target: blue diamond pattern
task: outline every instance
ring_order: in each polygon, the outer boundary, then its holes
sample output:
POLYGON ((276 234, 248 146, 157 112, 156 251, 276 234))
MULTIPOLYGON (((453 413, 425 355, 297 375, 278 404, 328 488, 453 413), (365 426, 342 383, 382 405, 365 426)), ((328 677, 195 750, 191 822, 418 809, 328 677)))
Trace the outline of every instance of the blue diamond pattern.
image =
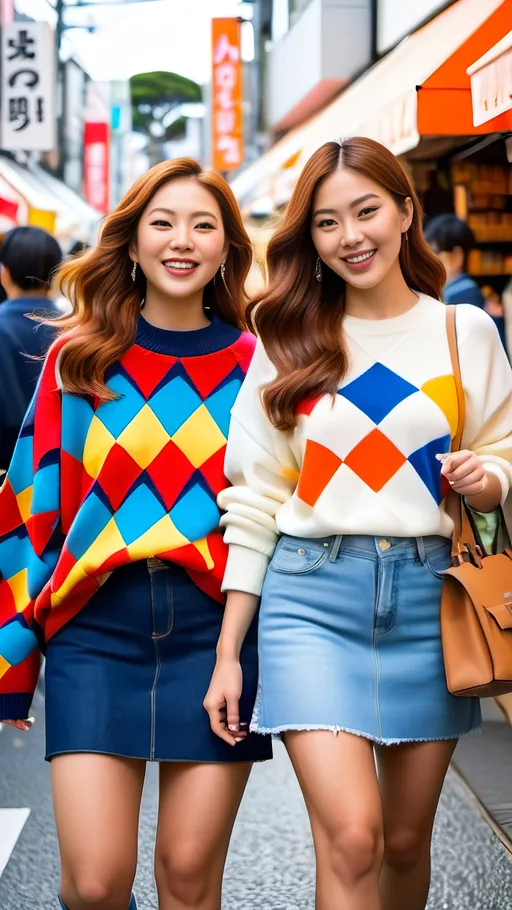
POLYGON ((151 398, 149 403, 152 410, 159 420, 164 428, 171 437, 202 404, 202 399, 181 376, 176 376, 151 398))
POLYGON ((418 391, 417 388, 380 363, 377 363, 355 380, 339 390, 338 394, 350 401, 371 419, 377 425, 403 400, 418 391))
POLYGON ((441 464, 435 458, 436 454, 449 451, 451 444, 451 437, 448 435, 431 441, 424 446, 414 452, 409 456, 408 460, 430 492, 433 497, 438 504, 442 501, 441 486, 441 464))

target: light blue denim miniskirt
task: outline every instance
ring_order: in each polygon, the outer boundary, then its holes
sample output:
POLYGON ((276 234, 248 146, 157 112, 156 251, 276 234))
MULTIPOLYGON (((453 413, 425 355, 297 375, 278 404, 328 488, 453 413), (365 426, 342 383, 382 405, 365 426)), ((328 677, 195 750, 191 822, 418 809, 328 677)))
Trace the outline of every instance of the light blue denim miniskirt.
POLYGON ((441 537, 413 538, 376 538, 368 536, 339 536, 320 539, 305 539, 284 535, 279 541, 264 582, 259 619, 259 690, 251 727, 256 732, 277 734, 293 730, 319 730, 344 731, 364 736, 378 744, 454 739, 481 726, 479 699, 452 696, 447 689, 440 632, 440 601, 444 572, 450 565, 451 541, 441 537))

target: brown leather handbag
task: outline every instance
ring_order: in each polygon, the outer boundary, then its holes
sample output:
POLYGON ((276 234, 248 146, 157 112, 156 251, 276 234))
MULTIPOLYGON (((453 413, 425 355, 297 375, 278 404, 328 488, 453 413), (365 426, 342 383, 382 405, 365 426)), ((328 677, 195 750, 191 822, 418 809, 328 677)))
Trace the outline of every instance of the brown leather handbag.
MULTIPOLYGON (((446 571, 442 594, 440 611, 442 643, 448 691, 457 696, 490 697, 512 692, 512 550, 507 546, 502 553, 487 554, 480 544, 461 497, 452 491, 447 495, 446 508, 454 522, 452 549, 452 567, 446 571)), ((455 306, 447 306, 447 331, 458 402, 458 425, 451 451, 460 450, 465 418, 465 400, 461 377, 456 335, 455 306)))

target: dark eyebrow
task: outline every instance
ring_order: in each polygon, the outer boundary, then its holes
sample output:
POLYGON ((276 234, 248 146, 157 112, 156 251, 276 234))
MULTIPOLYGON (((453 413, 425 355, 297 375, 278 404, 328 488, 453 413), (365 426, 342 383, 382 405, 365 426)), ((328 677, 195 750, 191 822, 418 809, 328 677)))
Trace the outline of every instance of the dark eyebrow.
MULTIPOLYGON (((380 198, 377 194, 369 193, 357 199, 350 203, 350 207, 354 208, 366 201, 370 199, 378 199, 380 198)), ((313 217, 322 214, 336 214, 336 209, 318 209, 313 213, 313 217)))
MULTIPOLYGON (((206 211, 197 211, 190 214, 192 218, 203 216, 207 216, 213 218, 217 221, 217 217, 212 212, 206 211)), ((148 214, 151 215, 157 212, 163 212, 172 216, 176 215, 176 212, 167 208, 163 207, 157 207, 148 214)))

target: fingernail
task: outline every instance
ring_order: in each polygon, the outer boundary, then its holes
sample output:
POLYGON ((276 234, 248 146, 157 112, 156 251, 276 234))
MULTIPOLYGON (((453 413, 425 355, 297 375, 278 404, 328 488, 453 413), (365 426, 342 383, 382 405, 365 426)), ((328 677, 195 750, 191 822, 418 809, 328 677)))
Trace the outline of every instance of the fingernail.
POLYGON ((436 454, 435 457, 437 461, 443 462, 447 459, 448 455, 440 454, 436 454))
POLYGON ((449 481, 450 486, 452 486, 452 488, 455 484, 455 482, 451 481, 449 481))
POLYGON ((228 729, 231 731, 237 732, 239 729, 238 725, 228 725, 228 729))

